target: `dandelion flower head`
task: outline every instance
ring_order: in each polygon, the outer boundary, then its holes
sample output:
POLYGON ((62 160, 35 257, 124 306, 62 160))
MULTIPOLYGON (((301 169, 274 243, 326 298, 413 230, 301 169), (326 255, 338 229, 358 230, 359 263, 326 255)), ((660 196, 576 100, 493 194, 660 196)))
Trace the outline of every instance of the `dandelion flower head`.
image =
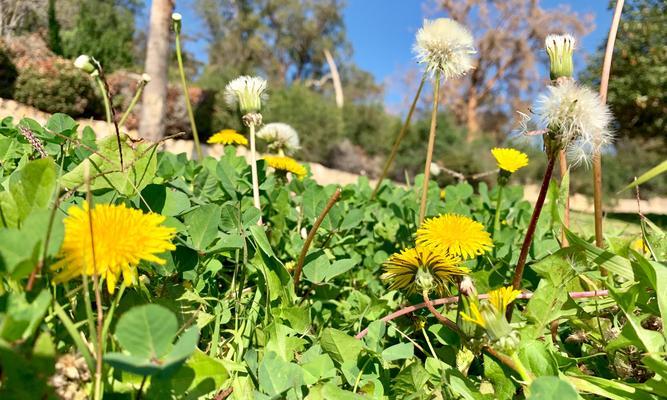
POLYGON ((380 278, 389 283, 389 290, 395 290, 406 289, 408 293, 415 293, 419 289, 424 289, 420 281, 423 274, 428 275, 432 281, 429 286, 433 287, 439 295, 445 295, 448 291, 448 285, 452 284, 455 278, 467 275, 470 271, 461 264, 461 259, 457 256, 447 254, 437 249, 418 245, 414 248, 409 248, 394 254, 384 263, 383 268, 384 272, 380 278))
POLYGON ((503 287, 489 292, 487 300, 484 300, 481 306, 474 302, 470 303, 470 316, 462 311, 461 317, 465 320, 476 324, 484 328, 487 328, 491 319, 502 318, 504 319, 507 308, 521 293, 519 290, 516 290, 511 287, 503 287))
POLYGON ((429 246, 435 247, 452 255, 460 256, 464 259, 470 259, 489 251, 493 246, 490 234, 486 232, 483 225, 465 216, 454 214, 444 214, 437 217, 426 220, 417 231, 416 236, 416 241, 418 245, 429 246))
POLYGON ((129 286, 134 282, 137 274, 137 265, 143 260, 163 265, 166 261, 156 256, 157 254, 176 249, 172 242, 176 230, 162 225, 166 217, 153 213, 144 213, 140 210, 128 208, 124 205, 97 205, 91 210, 86 202, 82 207, 73 206, 68 209, 69 215, 64 219, 65 237, 58 255, 60 259, 51 267, 58 272, 55 280, 59 282, 66 281, 82 275, 92 276, 97 275, 106 281, 108 291, 112 294, 121 275, 125 284, 129 286))
POLYGON ((476 53, 472 34, 463 26, 454 20, 446 18, 439 18, 434 20, 425 20, 423 26, 417 33, 414 48, 418 62, 426 65, 426 70, 432 73, 439 71, 444 75, 445 79, 454 78, 464 75, 468 71, 473 68, 473 62, 472 55, 476 53))
POLYGON ((267 83, 265 79, 259 77, 241 76, 227 83, 224 92, 224 97, 226 102, 230 108, 238 107, 242 114, 254 113, 261 111, 261 103, 266 97, 266 93, 267 83))
POLYGON ((248 146, 248 140, 243 136, 236 131, 232 129, 225 129, 218 132, 213 135, 208 139, 207 143, 211 144, 234 145, 239 145, 248 146))
POLYGON ((576 84, 572 79, 555 86, 550 86, 547 93, 540 96, 533 111, 538 125, 553 134, 574 164, 589 163, 592 155, 611 143, 613 138, 610 126, 612 117, 608 107, 603 103, 597 93, 586 87, 576 84))
POLYGON ((499 169, 513 173, 522 168, 528 165, 529 160, 527 154, 512 148, 493 148, 491 152, 497 163, 499 169))
POLYGON ((263 158, 269 167, 271 167, 278 171, 285 172, 285 173, 289 172, 295 175, 300 178, 307 175, 307 171, 305 167, 300 164, 295 160, 289 157, 283 156, 273 156, 267 155, 263 157, 263 158))
POLYGON ((279 123, 270 123, 263 126, 257 133, 257 137, 267 142, 270 150, 277 152, 283 152, 286 154, 291 154, 300 148, 299 136, 294 128, 287 124, 278 122, 279 123))

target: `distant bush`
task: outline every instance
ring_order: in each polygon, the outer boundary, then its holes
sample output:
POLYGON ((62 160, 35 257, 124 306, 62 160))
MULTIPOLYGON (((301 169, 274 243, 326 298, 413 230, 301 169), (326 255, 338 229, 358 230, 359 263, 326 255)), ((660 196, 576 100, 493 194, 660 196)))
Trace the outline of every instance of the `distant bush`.
POLYGON ((0 97, 5 98, 13 98, 14 87, 18 74, 16 67, 8 54, 4 48, 0 45, 0 97))
POLYGON ((100 116, 100 101, 89 77, 84 74, 74 67, 70 61, 52 57, 30 65, 21 70, 16 81, 14 93, 14 99, 47 112, 53 113, 57 112, 66 113, 73 117, 100 116))

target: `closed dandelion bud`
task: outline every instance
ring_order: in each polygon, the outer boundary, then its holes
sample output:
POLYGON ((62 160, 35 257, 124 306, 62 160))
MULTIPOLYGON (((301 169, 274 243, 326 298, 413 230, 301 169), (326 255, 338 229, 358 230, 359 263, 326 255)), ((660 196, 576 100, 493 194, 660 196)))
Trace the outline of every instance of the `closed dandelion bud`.
POLYGON ((461 281, 459 286, 459 290, 462 295, 470 297, 473 296, 477 296, 477 292, 473 281, 472 280, 470 276, 465 276, 461 281))
POLYGON ((442 172, 441 169, 436 163, 432 162, 430 165, 430 169, 431 173, 433 176, 437 176, 442 172))
POLYGON ((503 353, 508 354, 513 354, 517 350, 520 343, 520 338, 518 332, 514 331, 510 331, 504 336, 498 339, 492 346, 503 353))
POLYGON ((491 306, 487 303, 483 303, 481 307, 481 314, 485 322, 486 331, 491 341, 497 341, 505 337, 511 333, 512 329, 505 317, 504 314, 499 313, 491 306))
POLYGON ((555 81, 559 78, 571 78, 573 75, 573 53, 575 46, 575 38, 572 36, 567 34, 565 35, 548 35, 545 42, 546 51, 549 57, 550 63, 550 78, 555 81))
POLYGON ((150 82, 151 80, 151 76, 148 74, 147 73, 143 73, 141 76, 140 81, 141 82, 145 84, 150 82))
MULTIPOLYGON (((261 110, 262 102, 266 96, 266 92, 267 82, 261 77, 241 76, 229 82, 225 88, 224 95, 226 102, 230 108, 238 108, 243 116, 257 113, 261 110)), ((255 121, 248 121, 254 123, 255 121)))
POLYGON ((86 73, 91 74, 92 74, 97 71, 97 69, 92 62, 91 58, 87 55, 81 55, 76 58, 74 62, 74 66, 79 69, 86 73))
POLYGON ((182 16, 180 13, 173 13, 171 17, 172 19, 173 26, 176 33, 180 33, 181 30, 182 16))

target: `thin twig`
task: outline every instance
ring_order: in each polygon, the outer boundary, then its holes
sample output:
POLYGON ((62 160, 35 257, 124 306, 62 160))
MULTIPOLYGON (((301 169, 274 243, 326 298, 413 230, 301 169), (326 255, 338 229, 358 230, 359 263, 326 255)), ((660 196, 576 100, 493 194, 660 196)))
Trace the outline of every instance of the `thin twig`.
MULTIPOLYGON (((404 307, 381 318, 381 321, 388 322, 404 315, 412 313, 420 309, 427 307, 426 303, 421 303, 404 307)), ((592 291, 570 292, 568 294, 571 299, 579 299, 595 297, 603 297, 608 296, 608 290, 596 290, 592 291)), ((431 302, 433 306, 456 303, 460 300, 458 296, 453 296, 432 300, 431 302)), ((530 292, 521 293, 517 298, 520 299, 530 299, 534 294, 530 292)), ((355 336, 356 339, 361 339, 369 332, 367 327, 355 336)), ((480 294, 477 299, 488 299, 488 294, 480 294)))
POLYGON ((328 201, 325 207, 315 222, 312 228, 310 229, 296 265, 294 275, 294 289, 297 290, 299 283, 304 262, 310 246, 319 227, 328 213, 341 196, 341 189, 337 188, 328 201))
POLYGON ((424 291, 423 294, 424 303, 429 311, 444 325, 461 336, 464 334, 457 325, 452 321, 448 318, 443 315, 435 309, 432 302, 429 297, 427 291, 424 291))

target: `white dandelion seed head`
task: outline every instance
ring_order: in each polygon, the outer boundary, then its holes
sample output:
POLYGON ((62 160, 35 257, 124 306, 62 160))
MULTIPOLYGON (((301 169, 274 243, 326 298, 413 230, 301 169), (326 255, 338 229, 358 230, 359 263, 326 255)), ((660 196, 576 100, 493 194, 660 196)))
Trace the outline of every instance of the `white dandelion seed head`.
POLYGON ((241 76, 227 83, 225 88, 224 95, 225 100, 230 108, 238 107, 242 114, 255 113, 261 111, 261 102, 266 99, 267 80, 259 77, 241 76))
POLYGON ((180 22, 182 19, 182 15, 179 13, 175 13, 177 12, 173 13, 172 12, 172 17, 171 15, 172 21, 176 22, 180 22))
POLYGON ((433 20, 425 20, 422 28, 417 32, 415 45, 413 49, 420 64, 426 64, 426 70, 432 73, 439 71, 444 75, 445 79, 460 77, 473 68, 473 62, 472 55, 476 53, 472 34, 462 25, 452 19, 444 18, 440 18, 433 20))
POLYGON ((276 122, 264 125, 257 133, 257 137, 267 142, 270 150, 277 152, 281 151, 287 154, 291 154, 300 148, 300 142, 298 134, 294 128, 285 123, 276 122))
POLYGON ((140 80, 146 83, 149 83, 151 80, 151 76, 149 74, 145 73, 143 73, 140 80))
POLYGON ((573 164, 588 163, 594 153, 599 151, 613 141, 613 135, 610 129, 612 117, 610 110, 601 100, 598 94, 586 87, 577 84, 570 79, 557 86, 550 86, 548 93, 540 96, 533 111, 537 123, 541 128, 549 131, 560 142, 560 146, 565 149, 573 164))
POLYGON ((575 48, 576 44, 576 40, 574 36, 570 34, 551 34, 546 37, 545 42, 545 47, 547 52, 552 51, 556 52, 559 51, 568 51, 572 52, 575 48))

